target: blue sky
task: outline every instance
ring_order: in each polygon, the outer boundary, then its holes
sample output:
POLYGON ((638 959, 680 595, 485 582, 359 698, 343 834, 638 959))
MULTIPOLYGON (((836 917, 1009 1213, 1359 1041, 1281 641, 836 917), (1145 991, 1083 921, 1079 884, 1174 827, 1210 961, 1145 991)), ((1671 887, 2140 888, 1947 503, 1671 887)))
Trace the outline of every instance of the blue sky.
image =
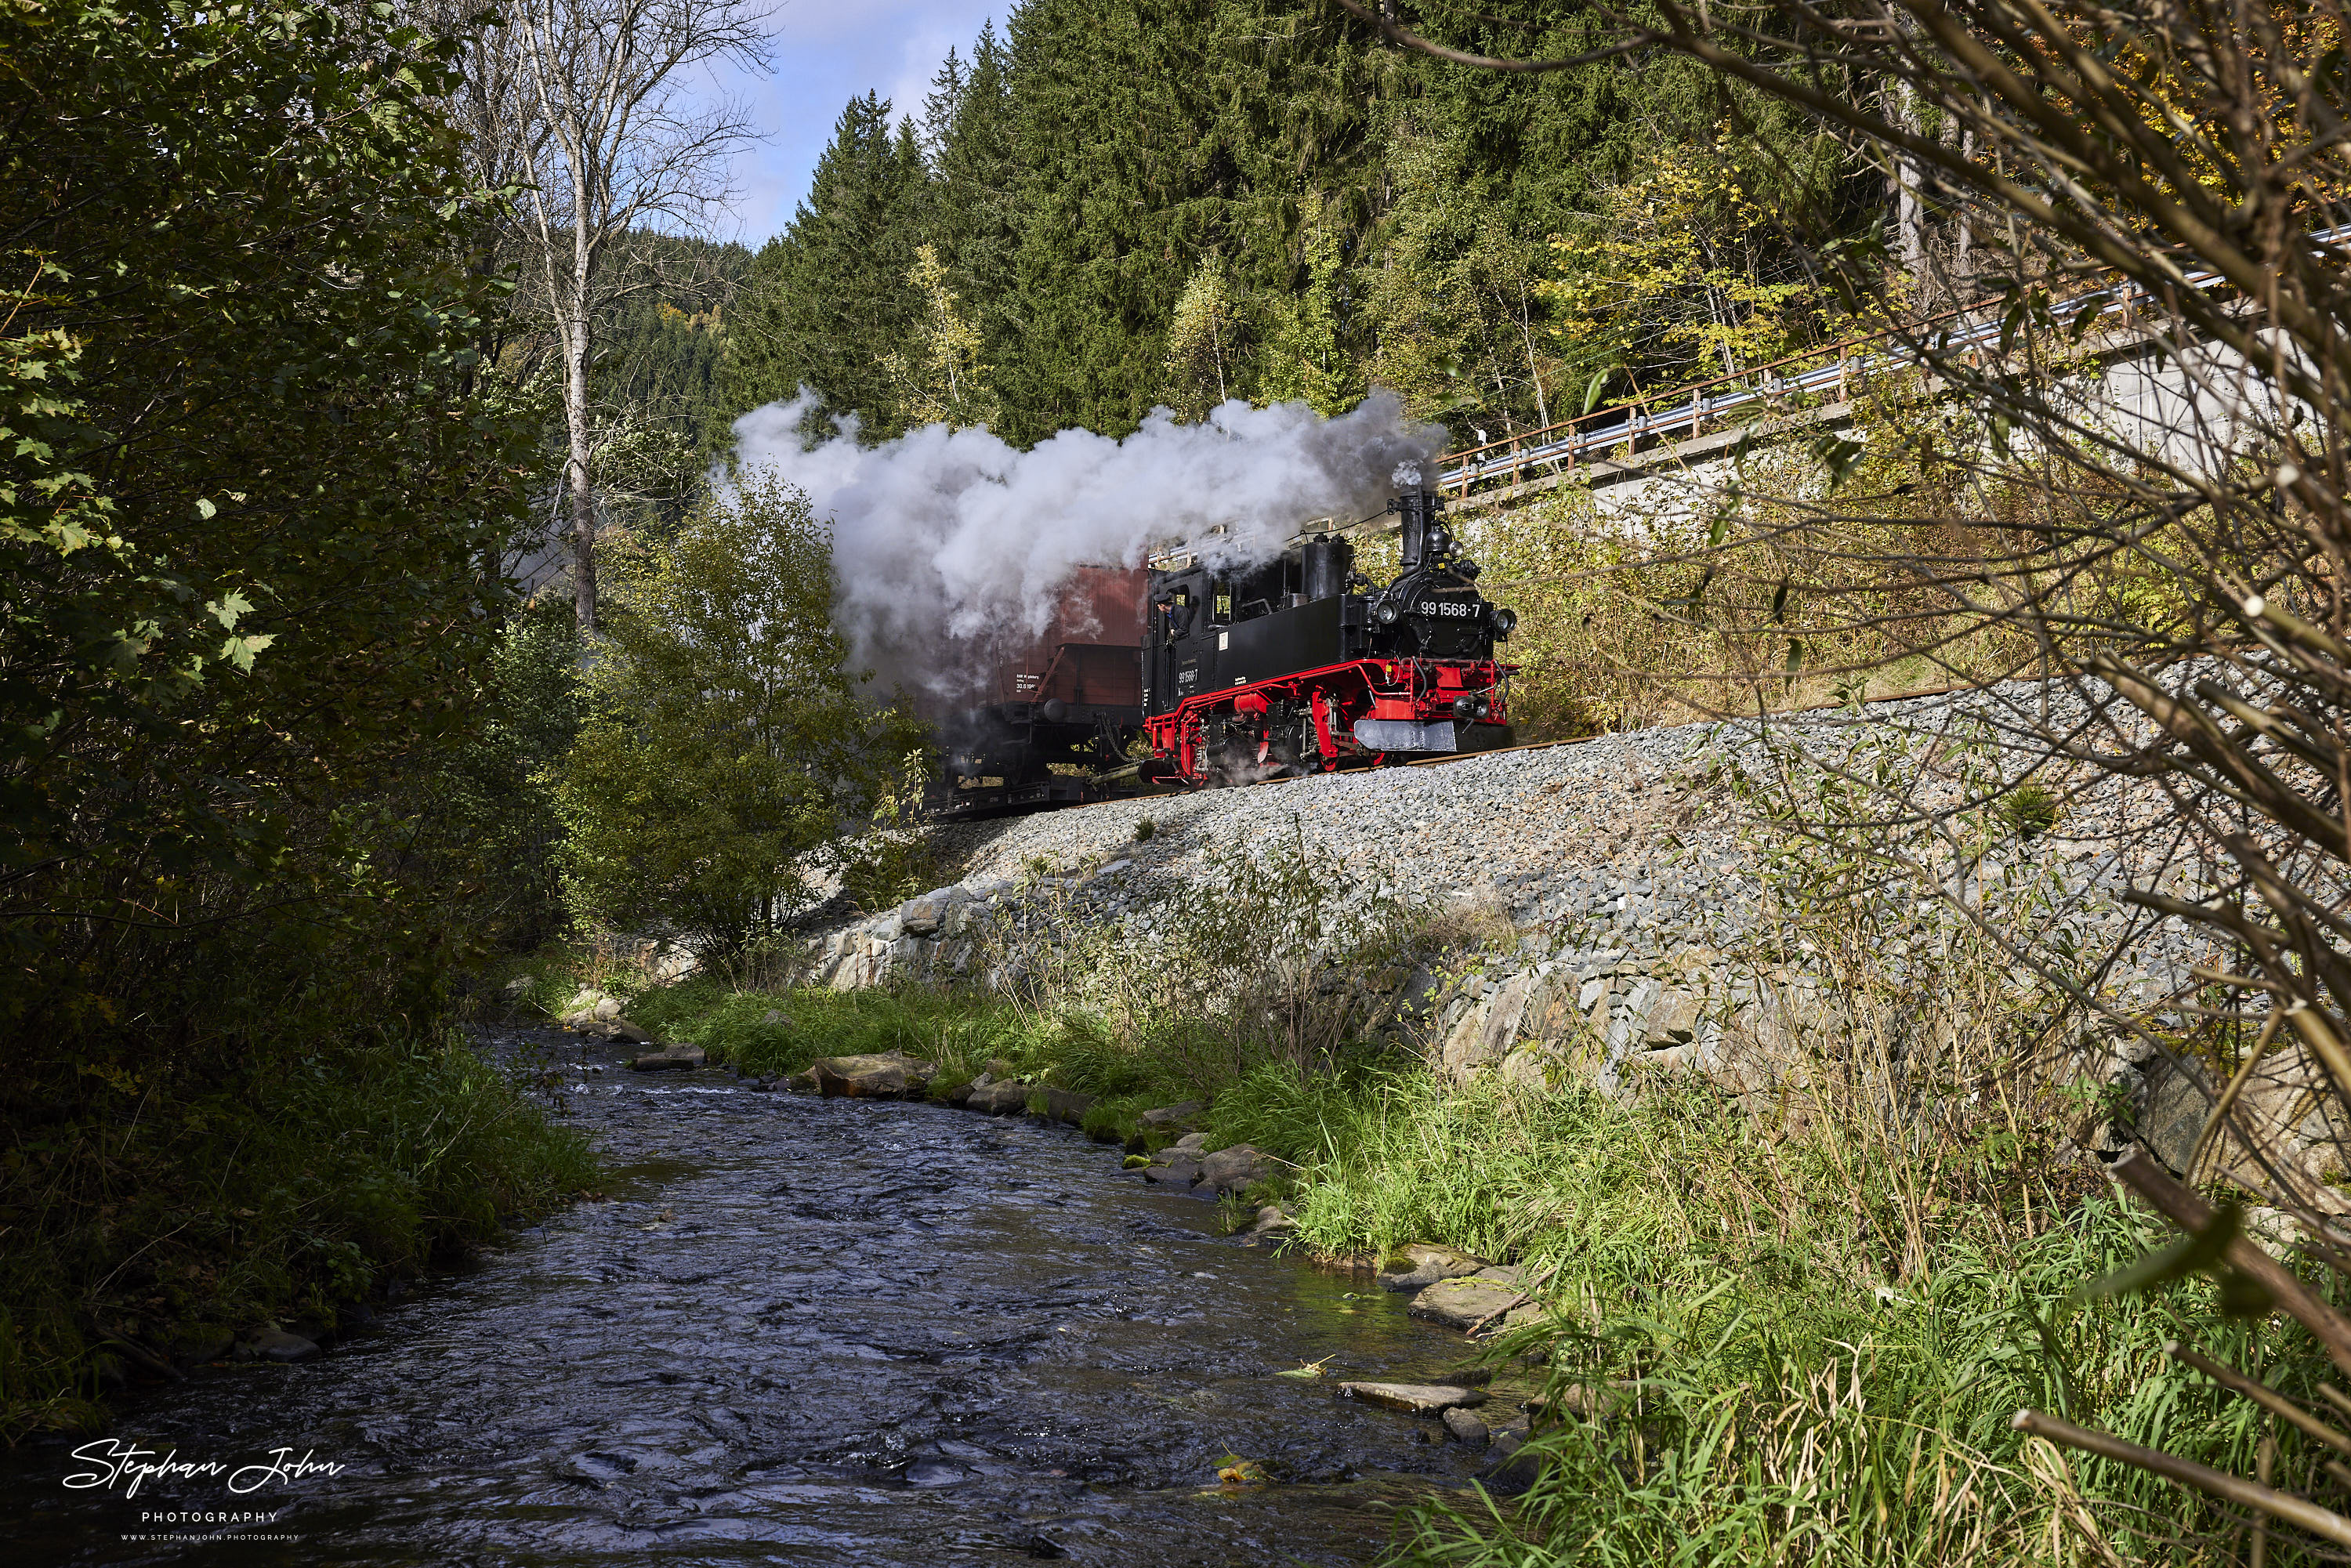
POLYGON ((721 80, 726 90, 745 100, 765 140, 738 154, 733 175, 737 195, 731 231, 718 234, 757 246, 785 225, 808 188, 813 170, 847 99, 872 89, 892 100, 897 112, 917 114, 933 77, 951 47, 966 56, 983 22, 993 16, 1001 34, 1008 0, 783 0, 769 22, 774 35, 772 75, 730 73, 721 80))

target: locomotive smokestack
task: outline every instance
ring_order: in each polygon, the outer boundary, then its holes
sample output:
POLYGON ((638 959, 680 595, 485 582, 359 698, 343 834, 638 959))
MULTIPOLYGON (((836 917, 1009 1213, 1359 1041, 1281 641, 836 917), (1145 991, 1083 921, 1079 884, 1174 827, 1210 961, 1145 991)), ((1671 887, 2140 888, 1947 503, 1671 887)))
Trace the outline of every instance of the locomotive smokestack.
POLYGON ((1437 517, 1442 507, 1441 497, 1433 491, 1417 489, 1392 500, 1390 509, 1400 514, 1402 520, 1401 570, 1405 572, 1416 570, 1422 565, 1429 542, 1437 530, 1437 517))

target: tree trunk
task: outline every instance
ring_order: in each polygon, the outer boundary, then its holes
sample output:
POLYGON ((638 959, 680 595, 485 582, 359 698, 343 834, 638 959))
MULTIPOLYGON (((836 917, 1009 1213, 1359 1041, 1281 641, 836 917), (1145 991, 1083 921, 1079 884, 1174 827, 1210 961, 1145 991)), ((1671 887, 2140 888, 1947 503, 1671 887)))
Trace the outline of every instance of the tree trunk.
POLYGON ((596 246, 587 223, 588 189, 574 170, 572 257, 568 298, 558 304, 565 323, 560 341, 565 357, 565 407, 569 439, 566 480, 571 527, 576 623, 582 639, 594 635, 598 622, 595 548, 596 518, 590 472, 591 444, 587 375, 596 246))
MULTIPOLYGON (((1927 307, 1927 252, 1926 216, 1919 167, 1908 154, 1897 149, 1892 152, 1894 162, 1896 232, 1901 264, 1912 281, 1914 310, 1923 311, 1927 307)), ((1896 106, 1894 122, 1915 136, 1918 131, 1921 118, 1914 89, 1907 83, 1898 83, 1895 89, 1896 106)))
POLYGON ((564 350, 566 361, 565 406, 569 437, 569 454, 565 473, 570 525, 576 621, 580 632, 589 636, 597 630, 597 589, 595 561, 595 509, 590 473, 590 449, 586 372, 587 345, 586 322, 574 319, 565 336, 564 350))
POLYGON ((1529 361, 1531 379, 1537 404, 1539 428, 1549 428, 1551 422, 1548 412, 1547 398, 1536 353, 1531 341, 1531 321, 1525 285, 1521 284, 1519 314, 1522 340, 1529 361))

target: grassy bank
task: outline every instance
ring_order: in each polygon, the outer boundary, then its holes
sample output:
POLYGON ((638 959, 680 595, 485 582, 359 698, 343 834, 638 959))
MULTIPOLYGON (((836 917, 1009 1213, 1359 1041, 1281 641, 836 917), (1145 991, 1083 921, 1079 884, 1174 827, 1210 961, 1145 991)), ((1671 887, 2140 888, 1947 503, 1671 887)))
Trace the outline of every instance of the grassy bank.
MULTIPOLYGON (((1407 1561, 1456 1564, 2039 1562, 2101 1559, 2087 1531, 2123 1553, 2202 1561, 2198 1532, 2226 1552, 2229 1521, 2194 1499, 2131 1470, 2032 1452, 2006 1423, 2020 1406, 2036 1406, 2220 1466, 2250 1466, 2260 1430, 2250 1406, 2224 1402, 2162 1354, 2173 1336, 2245 1365, 2252 1338, 2245 1325, 2222 1322, 2204 1284, 2068 1311, 2074 1289, 2172 1239, 2085 1176, 1988 1201, 1985 1166, 1934 1195, 1922 1268, 1900 1273, 1916 1193, 1891 1169, 1859 1163, 1833 1129, 1791 1137, 1698 1091, 1624 1105, 1595 1093, 1452 1091, 1407 1076, 1322 1112, 1331 1135, 1302 1185, 1298 1217, 1312 1245, 1348 1248, 1422 1236, 1525 1263, 1549 1312, 1497 1348, 1546 1354, 1554 1381, 1608 1413, 1549 1427, 1536 1447, 1554 1462, 1531 1494, 1510 1509, 1432 1509, 1414 1521, 1407 1561)), ((2314 1400, 2322 1362, 2305 1354, 2284 1381, 2314 1400)), ((2315 1469, 2321 1451, 2289 1441, 2285 1474, 2315 1469)))
MULTIPOLYGON (((2120 1203, 2091 1172, 1995 1139, 1923 1172, 1891 1161, 1834 1119, 1759 1119, 1693 1084, 1624 1103, 1590 1091, 1444 1085, 1399 1051, 1357 1048, 1311 1071, 1266 1055, 1238 1068, 1217 1052, 1167 1050, 1099 1014, 961 992, 736 991, 705 979, 638 994, 631 1016, 754 1072, 793 1071, 820 1055, 900 1049, 940 1062, 939 1092, 985 1067, 1104 1097, 1092 1130, 1123 1137, 1140 1107, 1207 1097, 1210 1147, 1246 1141, 1291 1164, 1286 1192, 1306 1246, 1328 1254, 1378 1252, 1420 1239, 1526 1265, 1548 1314, 1493 1349, 1547 1359, 1555 1386, 1602 1413, 1537 1427, 1545 1479, 1518 1501, 1431 1506, 1400 1526, 1399 1561, 1428 1564, 2043 1562, 2233 1561, 2242 1546, 2233 1520, 2185 1491, 2020 1438, 2008 1417, 2029 1404, 2222 1467, 2249 1468, 2263 1429, 2251 1406, 2227 1399, 2165 1357, 2166 1339, 2189 1339, 2225 1362, 2255 1364, 2257 1339, 2292 1347, 2271 1379, 2315 1406, 2323 1365, 2301 1338, 2225 1319, 2204 1281, 2076 1306, 2072 1292, 2171 1239, 2120 1203)), ((2281 1431, 2280 1477, 2309 1481, 2325 1452, 2292 1431, 2281 1431)))
POLYGON ((178 1360, 222 1348, 231 1333, 270 1321, 330 1329, 393 1280, 456 1260, 502 1231, 502 1217, 539 1209, 596 1182, 596 1167, 583 1139, 551 1124, 501 1071, 454 1037, 348 1045, 274 1061, 193 1090, 151 1087, 141 1095, 97 1094, 72 1119, 54 1120, 0 1155, 0 1437, 102 1423, 105 1396, 127 1377, 147 1376, 146 1354, 178 1360))

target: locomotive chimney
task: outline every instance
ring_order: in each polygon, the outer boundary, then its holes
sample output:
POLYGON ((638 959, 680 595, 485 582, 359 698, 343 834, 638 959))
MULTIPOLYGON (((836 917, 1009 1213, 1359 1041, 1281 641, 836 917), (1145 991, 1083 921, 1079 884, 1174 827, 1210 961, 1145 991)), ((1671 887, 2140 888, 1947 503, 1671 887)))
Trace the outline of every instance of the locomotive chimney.
POLYGON ((1420 568, 1442 501, 1437 494, 1425 488, 1413 491, 1392 501, 1391 509, 1399 513, 1402 518, 1401 570, 1408 573, 1420 568))

